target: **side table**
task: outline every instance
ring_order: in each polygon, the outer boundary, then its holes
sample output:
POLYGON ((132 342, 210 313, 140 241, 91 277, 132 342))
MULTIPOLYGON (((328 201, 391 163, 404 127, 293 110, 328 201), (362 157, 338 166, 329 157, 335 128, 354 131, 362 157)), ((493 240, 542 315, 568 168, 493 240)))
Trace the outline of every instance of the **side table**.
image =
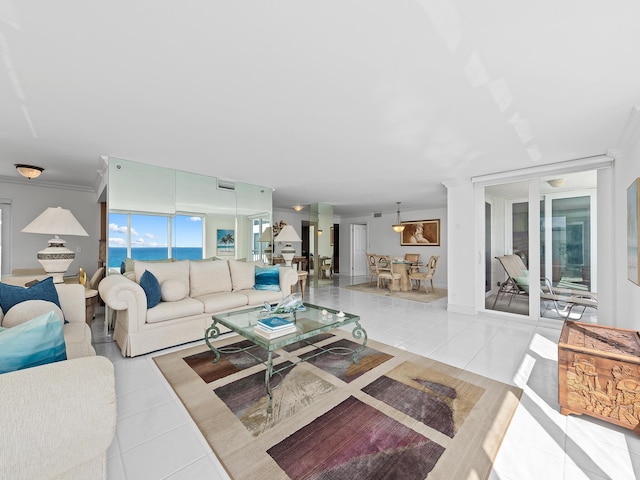
MULTIPOLYGON (((304 291, 305 291, 308 274, 308 272, 306 271, 297 271, 298 279, 298 284, 300 285, 302 298, 304 298, 304 291)), ((296 288, 297 283, 296 285, 292 285, 291 289, 291 293, 293 293, 296 288)))
POLYGON ((85 289, 85 298, 86 318, 86 322, 90 327, 95 311, 95 306, 98 301, 98 291, 94 289, 85 289))

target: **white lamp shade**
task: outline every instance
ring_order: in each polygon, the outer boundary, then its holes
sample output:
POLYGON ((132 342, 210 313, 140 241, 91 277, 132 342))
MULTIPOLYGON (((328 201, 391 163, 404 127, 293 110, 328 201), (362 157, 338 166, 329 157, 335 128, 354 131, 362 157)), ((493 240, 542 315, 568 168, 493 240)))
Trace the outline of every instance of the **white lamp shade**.
POLYGON ((273 232, 272 227, 267 227, 263 232, 261 236, 259 237, 258 242, 268 243, 272 242, 273 238, 273 232))
POLYGON ((284 242, 287 244, 281 251, 282 256, 285 261, 285 265, 291 267, 292 265, 292 261, 295 255, 295 249, 291 245, 291 243, 296 242, 302 242, 302 240, 297 233, 294 228, 290 225, 285 225, 279 233, 273 240, 280 242, 284 242))
POLYGON ((280 242, 284 242, 288 244, 295 242, 302 242, 302 240, 299 236, 294 228, 290 225, 285 225, 279 233, 273 240, 280 242))
POLYGON ((29 224, 20 231, 26 233, 32 233, 58 235, 65 235, 88 236, 88 234, 73 215, 70 210, 59 207, 49 207, 29 224))

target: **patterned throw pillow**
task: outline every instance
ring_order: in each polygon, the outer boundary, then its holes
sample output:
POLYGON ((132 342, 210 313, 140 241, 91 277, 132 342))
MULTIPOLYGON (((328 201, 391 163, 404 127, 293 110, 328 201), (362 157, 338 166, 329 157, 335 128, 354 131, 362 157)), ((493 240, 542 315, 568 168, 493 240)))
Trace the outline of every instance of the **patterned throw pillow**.
POLYGON ((270 267, 262 268, 258 266, 255 266, 255 284, 253 288, 257 290, 263 290, 280 291, 280 285, 279 278, 280 274, 279 270, 279 266, 275 265, 270 267))
POLYGON ((16 304, 29 300, 42 300, 49 301, 61 308, 57 291, 52 276, 47 278, 27 288, 21 286, 9 285, 4 283, 0 283, 0 307, 5 314, 16 304))
POLYGON ((64 360, 67 358, 62 324, 57 314, 52 311, 11 328, 0 328, 0 374, 64 360))
POLYGON ((140 280, 140 285, 143 289, 147 298, 147 308, 152 308, 159 304, 161 299, 161 288, 159 283, 156 277, 152 273, 147 270, 145 270, 140 280))

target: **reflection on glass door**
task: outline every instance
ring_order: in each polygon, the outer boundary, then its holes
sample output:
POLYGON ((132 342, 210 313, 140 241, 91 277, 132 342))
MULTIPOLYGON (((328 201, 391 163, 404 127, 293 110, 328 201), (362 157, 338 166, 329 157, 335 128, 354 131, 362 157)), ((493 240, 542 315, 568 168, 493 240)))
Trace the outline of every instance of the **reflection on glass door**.
POLYGON ((568 198, 554 199, 551 202, 552 222, 551 220, 552 232, 551 238, 552 242, 551 254, 552 280, 554 286, 560 286, 565 285, 590 290, 591 276, 590 258, 591 254, 590 235, 591 224, 590 197, 586 196, 568 198))
POLYGON ((491 203, 491 214, 485 213, 485 221, 491 225, 485 225, 485 245, 491 249, 487 267, 489 272, 485 276, 485 290, 488 284, 486 277, 490 277, 490 293, 485 294, 485 308, 522 315, 529 315, 528 276, 529 248, 529 213, 527 200, 528 194, 528 182, 514 182, 514 183, 485 187, 485 203, 491 203))
POLYGON ((595 268, 595 247, 592 243, 596 226, 593 208, 594 200, 594 192, 568 192, 547 195, 545 205, 545 216, 541 218, 541 235, 550 247, 541 251, 541 259, 547 275, 543 274, 545 290, 541 296, 541 316, 546 318, 584 320, 588 317, 597 315, 597 309, 589 302, 596 299, 595 275, 591 275, 595 268), (551 292, 551 296, 544 295, 551 292), (581 298, 587 301, 581 302, 581 298))
POLYGON ((485 292, 491 292, 492 286, 491 272, 492 256, 491 226, 491 204, 485 201, 485 292))

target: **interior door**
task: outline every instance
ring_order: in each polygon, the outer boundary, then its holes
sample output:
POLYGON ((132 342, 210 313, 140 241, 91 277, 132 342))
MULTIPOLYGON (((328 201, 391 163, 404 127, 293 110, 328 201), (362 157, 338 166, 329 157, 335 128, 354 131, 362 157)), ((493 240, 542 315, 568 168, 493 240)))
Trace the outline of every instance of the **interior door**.
POLYGON ((351 256, 352 260, 351 275, 354 276, 368 275, 367 252, 367 229, 366 225, 356 224, 351 224, 351 248, 352 254, 351 256))

